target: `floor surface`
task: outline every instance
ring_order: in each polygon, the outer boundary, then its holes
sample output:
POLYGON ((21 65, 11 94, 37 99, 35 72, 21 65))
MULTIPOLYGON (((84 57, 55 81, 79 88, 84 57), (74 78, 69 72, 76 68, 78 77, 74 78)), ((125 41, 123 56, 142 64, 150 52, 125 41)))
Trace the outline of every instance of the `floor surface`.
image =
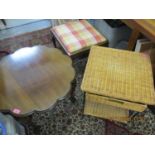
POLYGON ((8 28, 6 29, 0 30, 0 40, 1 40, 13 37, 27 33, 34 32, 32 31, 37 31, 39 30, 48 28, 52 26, 52 24, 51 20, 38 20, 40 21, 36 21, 29 23, 27 23, 21 26, 17 26, 8 28))
MULTIPOLYGON (((88 58, 82 58, 73 61, 73 65, 75 69, 76 73, 76 88, 74 94, 76 100, 72 101, 70 95, 66 96, 63 100, 60 100, 55 103, 55 107, 52 109, 48 109, 45 111, 39 112, 35 112, 29 116, 21 117, 15 117, 21 124, 25 126, 27 134, 49 134, 56 135, 76 134, 89 135, 87 134, 102 135, 107 134, 106 129, 106 122, 104 119, 91 116, 83 115, 84 105, 84 94, 81 90, 80 87, 84 72, 85 66, 88 58)), ((111 125, 108 129, 108 134, 155 134, 155 115, 148 109, 141 113, 132 113, 133 115, 132 119, 126 124, 119 123, 115 122, 119 127, 111 125)), ((50 29, 43 29, 32 33, 28 33, 21 35, 17 37, 9 38, 9 44, 4 38, 3 42, 4 43, 0 42, 0 47, 12 49, 12 52, 20 48, 27 46, 32 46, 41 44, 53 47, 51 39, 50 29)))
POLYGON ((76 61, 75 62, 74 60, 73 65, 76 71, 76 83, 77 83, 74 95, 75 95, 76 100, 72 101, 70 95, 66 96, 63 100, 58 101, 55 103, 55 107, 42 112, 35 112, 30 116, 25 117, 21 118, 17 118, 18 121, 26 126, 27 132, 29 134, 38 134, 67 135, 73 134, 78 135, 96 135, 113 134, 117 135, 128 134, 155 134, 155 115, 148 109, 145 111, 141 113, 132 113, 132 115, 136 115, 126 124, 122 124, 122 123, 115 122, 119 127, 112 125, 108 128, 108 133, 106 130, 106 122, 104 119, 91 116, 88 116, 83 114, 84 108, 84 94, 81 90, 80 88, 83 75, 87 59, 81 59, 76 61))

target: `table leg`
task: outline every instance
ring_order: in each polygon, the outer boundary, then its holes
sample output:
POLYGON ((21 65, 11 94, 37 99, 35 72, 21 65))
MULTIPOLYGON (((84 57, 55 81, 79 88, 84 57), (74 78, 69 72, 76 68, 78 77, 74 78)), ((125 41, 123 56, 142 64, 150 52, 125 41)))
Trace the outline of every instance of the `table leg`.
POLYGON ((52 41, 55 48, 57 47, 56 44, 56 39, 54 35, 52 33, 52 41))
POLYGON ((76 83, 76 77, 72 82, 71 84, 72 86, 71 85, 72 89, 71 87, 70 98, 73 103, 74 102, 76 101, 75 95, 76 83))
POLYGON ((51 30, 50 32, 52 37, 51 38, 53 44, 55 48, 57 47, 56 44, 56 39, 53 33, 52 32, 51 30))
POLYGON ((155 106, 149 105, 148 107, 155 116, 155 106))
POLYGON ((1 19, 2 23, 6 26, 7 25, 4 19, 1 19))
POLYGON ((135 45, 137 40, 140 35, 140 32, 134 29, 132 32, 132 33, 129 39, 128 46, 128 50, 132 50, 130 51, 134 50, 135 45))
POLYGON ((120 135, 121 133, 122 132, 126 134, 130 134, 130 132, 125 128, 120 126, 109 120, 106 120, 105 118, 105 135, 120 135))

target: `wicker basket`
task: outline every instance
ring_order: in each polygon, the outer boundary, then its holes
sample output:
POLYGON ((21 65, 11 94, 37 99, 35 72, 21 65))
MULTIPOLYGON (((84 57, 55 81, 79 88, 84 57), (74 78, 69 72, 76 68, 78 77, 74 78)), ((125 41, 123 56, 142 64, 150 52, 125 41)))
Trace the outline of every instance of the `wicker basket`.
MULTIPOLYGON (((81 89, 87 93, 86 98, 89 98, 89 105, 93 106, 98 104, 104 108, 101 109, 106 109, 105 105, 111 107, 111 106, 115 107, 115 112, 118 107, 124 110, 133 110, 141 112, 145 110, 148 105, 155 105, 155 95, 153 83, 153 77, 150 60, 146 57, 141 54, 128 51, 101 47, 97 46, 93 46, 91 49, 88 61, 86 67, 84 77, 82 82, 81 89)), ((84 113, 89 113, 88 108, 84 113)), ((109 114, 110 112, 112 110, 109 110, 109 114)), ((95 117, 95 111, 94 114, 95 117)), ((101 112, 104 113, 106 112, 101 112)))
POLYGON ((144 56, 138 53, 130 52, 127 51, 108 48, 101 47, 97 46, 95 46, 91 48, 91 49, 82 84, 81 89, 84 91, 95 94, 112 97, 114 98, 145 104, 154 105, 155 103, 155 95, 153 83, 153 79, 151 65, 150 61, 144 56))

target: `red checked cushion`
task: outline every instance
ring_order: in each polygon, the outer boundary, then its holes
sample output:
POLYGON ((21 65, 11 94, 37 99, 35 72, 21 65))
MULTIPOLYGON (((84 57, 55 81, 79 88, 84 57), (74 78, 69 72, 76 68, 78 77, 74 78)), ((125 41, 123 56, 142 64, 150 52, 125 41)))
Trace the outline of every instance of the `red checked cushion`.
POLYGON ((61 42, 65 48, 66 50, 67 48, 67 53, 70 55, 74 54, 80 50, 84 49, 93 45, 94 45, 106 42, 106 38, 102 35, 90 24, 85 20, 78 20, 80 21, 75 21, 69 22, 65 24, 57 26, 51 29, 53 30, 56 35, 59 41, 61 41, 61 42))

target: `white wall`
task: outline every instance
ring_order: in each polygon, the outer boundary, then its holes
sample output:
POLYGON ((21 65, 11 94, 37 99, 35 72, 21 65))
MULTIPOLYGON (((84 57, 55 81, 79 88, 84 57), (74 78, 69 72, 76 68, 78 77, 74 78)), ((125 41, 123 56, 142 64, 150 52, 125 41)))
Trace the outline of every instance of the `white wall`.
POLYGON ((9 28, 22 25, 30 23, 41 20, 42 19, 5 19, 7 25, 6 28, 9 28))

